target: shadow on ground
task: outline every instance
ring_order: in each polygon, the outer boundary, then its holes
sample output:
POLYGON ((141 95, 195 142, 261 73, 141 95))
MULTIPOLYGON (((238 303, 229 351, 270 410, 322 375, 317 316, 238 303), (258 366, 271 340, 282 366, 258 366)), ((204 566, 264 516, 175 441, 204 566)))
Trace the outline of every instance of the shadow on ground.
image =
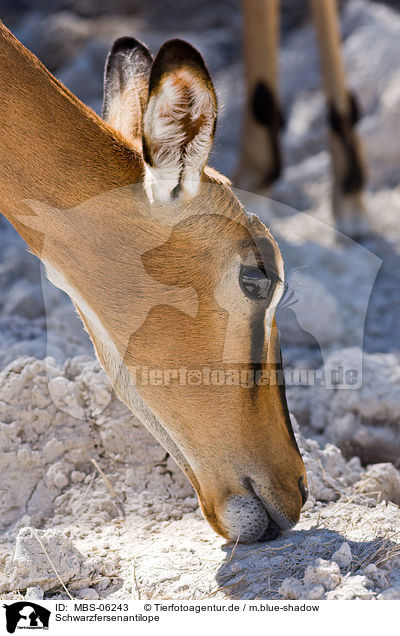
MULTIPOLYGON (((221 548, 226 552, 226 559, 219 569, 216 578, 220 588, 230 599, 279 599, 283 597, 278 591, 284 580, 290 577, 302 580, 307 566, 314 565, 317 558, 332 562, 332 556, 345 541, 349 544, 353 556, 350 566, 341 569, 341 580, 354 574, 362 574, 362 570, 370 563, 381 564, 383 559, 392 552, 398 554, 399 545, 384 536, 378 536, 372 540, 364 541, 352 541, 337 531, 322 529, 296 530, 269 543, 248 545, 228 543, 221 548)), ((332 577, 326 574, 325 579, 328 589, 332 589, 332 577)), ((321 581, 324 585, 324 574, 321 572, 321 581)))

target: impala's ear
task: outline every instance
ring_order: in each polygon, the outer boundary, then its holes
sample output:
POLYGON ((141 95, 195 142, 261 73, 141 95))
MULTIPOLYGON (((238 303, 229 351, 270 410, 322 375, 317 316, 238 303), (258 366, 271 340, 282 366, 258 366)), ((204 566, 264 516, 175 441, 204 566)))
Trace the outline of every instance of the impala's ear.
POLYGON ((147 99, 149 78, 152 61, 152 56, 145 45, 131 37, 122 37, 115 41, 107 58, 104 77, 104 92, 102 112, 103 119, 130 140, 140 140, 142 116, 147 99))
POLYGON ((164 44, 156 57, 151 70, 148 101, 143 118, 143 151, 146 168, 145 187, 150 201, 170 202, 182 196, 193 196, 198 192, 201 176, 212 146, 216 122, 217 104, 215 92, 207 69, 201 55, 189 44, 181 40, 171 40, 164 44))

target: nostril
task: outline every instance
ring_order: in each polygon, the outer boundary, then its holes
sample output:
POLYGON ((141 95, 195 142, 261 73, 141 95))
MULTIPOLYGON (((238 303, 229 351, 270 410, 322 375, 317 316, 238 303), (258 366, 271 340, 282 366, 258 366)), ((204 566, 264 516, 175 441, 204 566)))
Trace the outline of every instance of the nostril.
POLYGON ((308 498, 308 490, 304 483, 304 478, 302 475, 299 479, 298 484, 301 493, 302 499, 302 504, 303 506, 306 502, 308 498))

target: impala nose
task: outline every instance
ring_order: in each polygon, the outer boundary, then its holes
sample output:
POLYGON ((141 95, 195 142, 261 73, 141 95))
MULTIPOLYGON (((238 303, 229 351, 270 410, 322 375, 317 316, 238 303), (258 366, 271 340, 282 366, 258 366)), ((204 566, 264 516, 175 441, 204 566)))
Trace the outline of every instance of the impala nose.
POLYGON ((304 483, 304 478, 302 475, 299 479, 298 485, 299 487, 302 499, 302 505, 304 506, 308 498, 308 490, 304 483))
MULTIPOLYGON (((269 521, 268 525, 262 536, 256 541, 261 542, 265 542, 273 540, 277 538, 280 534, 281 530, 278 524, 269 516, 269 521)), ((304 506, 308 498, 308 490, 304 482, 304 476, 299 477, 298 485, 302 499, 302 505, 304 506)))

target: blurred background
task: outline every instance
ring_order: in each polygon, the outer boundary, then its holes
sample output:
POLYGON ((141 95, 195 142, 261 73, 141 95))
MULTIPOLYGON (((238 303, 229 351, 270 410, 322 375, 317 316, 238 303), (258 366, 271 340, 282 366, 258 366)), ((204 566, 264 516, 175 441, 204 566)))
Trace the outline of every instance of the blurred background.
MULTIPOLYGON (((113 41, 123 35, 132 35, 144 41, 155 54, 162 43, 169 38, 180 37, 187 39, 203 54, 219 94, 221 107, 217 142, 212 163, 223 172, 231 176, 236 164, 244 88, 242 61, 242 17, 240 0, 223 0, 219 2, 192 0, 104 0, 41 0, 33 2, 26 0, 9 1, 1 0, 0 17, 21 42, 37 55, 42 62, 74 93, 97 112, 101 110, 103 69, 107 53, 113 41)), ((380 3, 355 0, 339 0, 338 4, 341 9, 345 59, 351 87, 358 91, 366 115, 370 114, 380 96, 381 85, 388 72, 396 70, 396 50, 388 36, 394 33, 397 16, 380 3)), ((307 0, 281 0, 281 94, 287 118, 294 120, 287 136, 293 138, 293 131, 299 136, 299 128, 308 124, 294 100, 306 94, 309 120, 318 110, 321 121, 324 115, 320 94, 311 92, 320 85, 317 50, 307 0)), ((301 145, 306 156, 310 149, 300 137, 296 153, 287 154, 285 163, 298 162, 301 145)), ((389 7, 400 7, 400 0, 386 0, 389 7)))

